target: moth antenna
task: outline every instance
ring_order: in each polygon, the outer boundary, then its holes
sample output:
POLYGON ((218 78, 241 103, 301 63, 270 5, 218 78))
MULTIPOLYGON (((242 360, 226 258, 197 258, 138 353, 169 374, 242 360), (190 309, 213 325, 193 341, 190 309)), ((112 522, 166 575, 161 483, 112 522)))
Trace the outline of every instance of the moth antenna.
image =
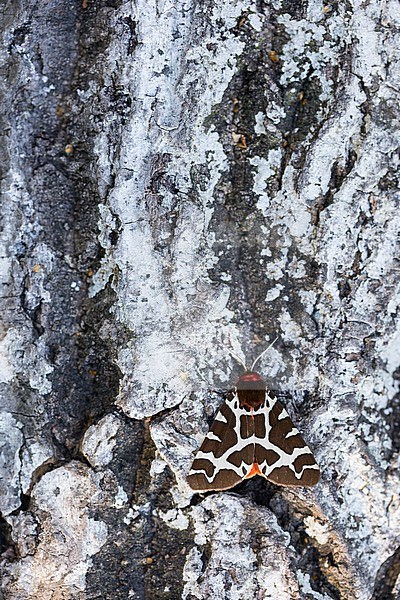
POLYGON ((248 370, 246 365, 245 364, 237 355, 233 353, 231 349, 228 348, 228 350, 231 355, 244 369, 246 371, 248 370))
POLYGON ((248 370, 247 367, 243 361, 233 352, 231 348, 233 347, 232 341, 230 333, 226 333, 228 334, 224 334, 227 336, 229 344, 226 344, 227 349, 230 354, 244 369, 246 371, 248 370))
POLYGON ((268 350, 270 350, 278 339, 279 336, 277 336, 269 346, 256 358, 252 365, 250 370, 253 371, 256 364, 262 357, 262 356, 266 354, 268 350))

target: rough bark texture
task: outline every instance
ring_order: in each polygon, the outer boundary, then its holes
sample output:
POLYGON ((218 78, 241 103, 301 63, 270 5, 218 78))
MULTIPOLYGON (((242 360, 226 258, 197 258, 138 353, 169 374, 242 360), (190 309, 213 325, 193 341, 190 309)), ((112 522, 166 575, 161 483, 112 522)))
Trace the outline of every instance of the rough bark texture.
POLYGON ((399 179, 400 8, 395 1, 182 0, 27 0, 3 0, 1 7, 1 213, 0 470, 2 597, 13 600, 98 599, 305 599, 382 600, 400 598, 399 417, 400 338, 398 273, 399 179), (226 494, 192 495, 184 479, 210 418, 240 371, 227 348, 250 361, 277 335, 278 339, 259 369, 280 394, 321 464, 322 478, 316 489, 280 489, 256 477, 226 494))

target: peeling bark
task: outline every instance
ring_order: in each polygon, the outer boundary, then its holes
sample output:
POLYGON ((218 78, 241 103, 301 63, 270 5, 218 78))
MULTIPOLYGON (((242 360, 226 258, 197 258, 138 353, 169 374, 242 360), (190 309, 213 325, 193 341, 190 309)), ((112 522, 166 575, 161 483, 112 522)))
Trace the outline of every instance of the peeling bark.
POLYGON ((18 600, 68 598, 273 599, 391 600, 400 595, 399 408, 398 163, 399 159, 399 6, 393 0, 337 3, 233 0, 155 2, 30 0, 26 3, 5 1, 0 12, 1 177, 2 215, 0 267, 2 311, 0 335, 0 537, 2 597, 18 600), (193 496, 184 478, 213 414, 240 372, 227 347, 250 362, 278 335, 278 342, 263 359, 259 370, 282 399, 321 463, 322 478, 314 489, 278 488, 256 477, 226 493, 193 496))

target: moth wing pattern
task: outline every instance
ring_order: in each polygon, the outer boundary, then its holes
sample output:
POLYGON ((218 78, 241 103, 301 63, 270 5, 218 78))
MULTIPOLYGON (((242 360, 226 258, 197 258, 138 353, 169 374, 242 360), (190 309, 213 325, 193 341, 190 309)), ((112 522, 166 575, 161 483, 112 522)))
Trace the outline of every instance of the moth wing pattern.
POLYGON ((271 394, 267 394, 265 403, 254 412, 255 432, 255 462, 259 465, 260 474, 273 483, 284 486, 313 486, 319 481, 320 471, 312 452, 291 420, 283 405, 271 394))
POLYGON ((233 487, 249 475, 254 461, 254 422, 247 411, 239 406, 237 394, 233 398, 225 401, 220 408, 199 450, 196 455, 188 475, 187 480, 191 488, 197 492, 214 491, 222 491, 233 487))

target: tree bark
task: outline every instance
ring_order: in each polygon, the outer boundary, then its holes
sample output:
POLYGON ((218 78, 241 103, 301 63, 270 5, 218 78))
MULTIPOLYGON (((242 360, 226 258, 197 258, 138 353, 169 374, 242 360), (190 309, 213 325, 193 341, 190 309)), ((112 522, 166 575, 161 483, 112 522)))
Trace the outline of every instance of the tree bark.
POLYGON ((380 600, 400 598, 399 415, 399 289, 398 285, 400 13, 397 1, 299 2, 252 0, 149 0, 3 1, 1 8, 1 208, 0 469, 2 597, 14 600, 96 599, 307 599, 380 600), (241 372, 232 352, 250 364, 276 336, 278 340, 258 366, 271 387, 280 395, 321 464, 321 482, 313 489, 279 488, 256 476, 228 492, 197 496, 184 480, 210 419, 241 372))

